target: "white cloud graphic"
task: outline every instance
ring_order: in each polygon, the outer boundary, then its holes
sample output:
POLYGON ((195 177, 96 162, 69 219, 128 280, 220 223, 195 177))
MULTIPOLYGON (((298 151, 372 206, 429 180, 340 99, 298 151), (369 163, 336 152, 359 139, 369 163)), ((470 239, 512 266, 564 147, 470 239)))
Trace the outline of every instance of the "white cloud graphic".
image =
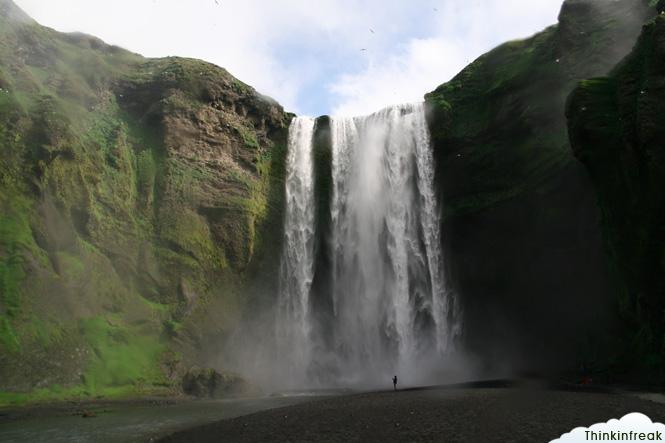
POLYGON ((559 439, 553 440, 549 443, 585 443, 595 441, 633 442, 648 441, 665 442, 665 425, 661 423, 655 423, 646 415, 639 413, 626 414, 621 420, 612 419, 605 423, 599 423, 587 428, 580 427, 576 428, 569 433, 562 435, 559 439))

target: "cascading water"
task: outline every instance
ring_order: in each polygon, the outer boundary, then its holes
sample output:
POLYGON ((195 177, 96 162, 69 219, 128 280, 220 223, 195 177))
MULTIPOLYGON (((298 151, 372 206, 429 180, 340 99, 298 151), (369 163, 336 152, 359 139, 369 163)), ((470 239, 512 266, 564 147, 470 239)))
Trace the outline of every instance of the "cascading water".
POLYGON ((293 120, 289 130, 287 165, 286 194, 285 239, 281 267, 277 330, 277 350, 284 350, 289 357, 285 374, 292 380, 304 380, 307 363, 311 357, 309 337, 311 329, 309 309, 309 298, 313 275, 314 250, 313 245, 314 229, 314 182, 311 149, 315 120, 307 117, 298 117, 293 120))
POLYGON ((287 188, 286 243, 283 262, 278 329, 284 356, 292 365, 290 373, 310 384, 341 385, 369 385, 395 372, 411 374, 411 378, 425 378, 440 365, 459 329, 459 316, 454 297, 446 288, 441 247, 439 212, 433 187, 433 160, 423 104, 393 106, 367 117, 331 119, 333 189, 329 208, 332 223, 330 235, 331 309, 326 324, 317 324, 318 314, 312 311, 312 282, 316 252, 314 247, 315 205, 312 153, 313 120, 297 118, 290 128, 287 188))

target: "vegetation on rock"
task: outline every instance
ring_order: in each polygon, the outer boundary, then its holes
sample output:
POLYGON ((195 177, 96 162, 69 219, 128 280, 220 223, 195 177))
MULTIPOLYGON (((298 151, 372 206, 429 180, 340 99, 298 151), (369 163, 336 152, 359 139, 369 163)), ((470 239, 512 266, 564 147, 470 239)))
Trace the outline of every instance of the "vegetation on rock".
POLYGON ((281 238, 283 163, 289 117, 278 105, 217 67, 200 61, 178 58, 146 59, 86 35, 59 33, 34 23, 9 0, 0 1, 0 165, 0 392, 0 403, 85 396, 138 394, 181 389, 179 379, 191 365, 225 365, 205 360, 209 336, 224 338, 257 288, 274 286, 277 260, 275 250, 281 238))

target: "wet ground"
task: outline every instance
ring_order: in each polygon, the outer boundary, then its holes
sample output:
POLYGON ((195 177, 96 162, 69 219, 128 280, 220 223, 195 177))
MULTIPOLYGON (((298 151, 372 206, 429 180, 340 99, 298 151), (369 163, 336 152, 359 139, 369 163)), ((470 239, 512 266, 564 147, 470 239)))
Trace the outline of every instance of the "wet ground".
POLYGON ((0 411, 0 443, 34 443, 44 442, 53 443, 117 443, 154 441, 158 437, 182 429, 248 414, 263 410, 282 407, 316 399, 320 395, 294 394, 251 399, 243 399, 211 401, 172 401, 158 400, 152 401, 97 403, 86 405, 58 405, 12 411, 0 411), (88 418, 82 416, 87 411, 88 415, 96 415, 88 418))

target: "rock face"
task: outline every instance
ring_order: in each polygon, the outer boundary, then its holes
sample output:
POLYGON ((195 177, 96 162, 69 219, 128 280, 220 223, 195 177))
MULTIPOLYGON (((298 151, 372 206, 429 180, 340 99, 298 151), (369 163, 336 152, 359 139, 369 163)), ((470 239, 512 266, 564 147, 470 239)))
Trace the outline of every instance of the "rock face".
POLYGON ((248 300, 274 286, 282 231, 283 161, 290 118, 276 102, 262 96, 218 67, 200 61, 177 58, 149 60, 85 35, 59 33, 34 23, 9 0, 0 3, 0 163, 0 391, 25 392, 41 389, 45 399, 70 395, 144 392, 156 389, 179 389, 178 379, 189 365, 224 367, 224 361, 206 361, 209 351, 235 324, 248 300))
POLYGON ((617 303, 622 319, 621 328, 616 332, 615 371, 642 382, 663 382, 665 378, 665 357, 663 346, 665 334, 665 199, 662 192, 665 187, 665 15, 661 14, 645 27, 632 53, 608 76, 582 81, 571 96, 567 110, 570 138, 575 155, 585 164, 594 183, 602 216, 602 227, 618 298, 617 303))
POLYGON ((527 40, 508 43, 479 58, 449 82, 427 95, 439 190, 444 204, 443 237, 449 271, 464 302, 465 346, 482 357, 492 369, 510 369, 541 370, 599 363, 605 349, 603 332, 612 318, 613 297, 610 289, 606 261, 598 228, 599 218, 594 192, 585 170, 573 156, 568 141, 565 114, 565 100, 580 79, 605 74, 631 49, 645 20, 655 12, 643 1, 566 0, 558 24, 527 40))
POLYGON ((226 398, 246 394, 250 392, 250 388, 246 381, 237 375, 227 374, 222 374, 212 369, 194 369, 189 371, 184 375, 182 383, 183 392, 188 395, 194 396, 200 398, 226 398))

